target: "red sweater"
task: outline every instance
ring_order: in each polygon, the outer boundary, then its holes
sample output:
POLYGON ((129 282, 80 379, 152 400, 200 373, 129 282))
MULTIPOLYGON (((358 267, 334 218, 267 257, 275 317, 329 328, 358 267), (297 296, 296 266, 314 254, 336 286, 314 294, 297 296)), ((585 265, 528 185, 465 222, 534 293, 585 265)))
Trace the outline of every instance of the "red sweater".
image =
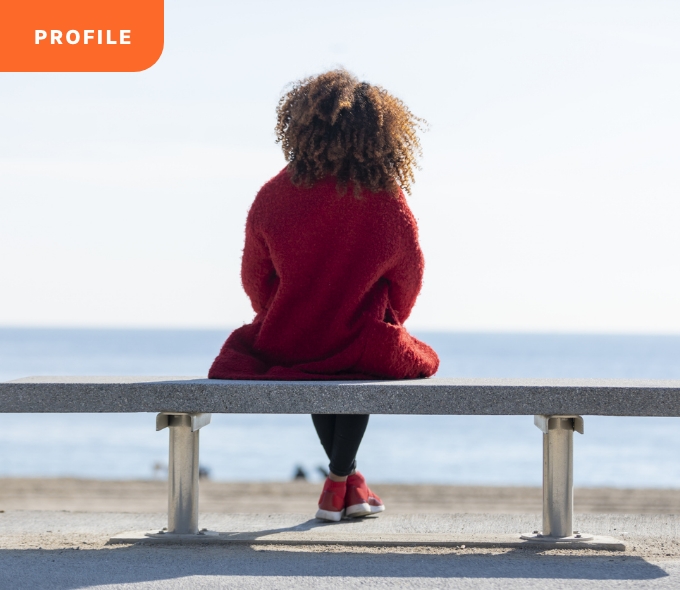
POLYGON ((256 313, 253 322, 235 330, 226 341, 208 373, 210 378, 223 379, 311 380, 388 379, 428 377, 436 372, 440 361, 433 349, 410 335, 402 324, 409 316, 421 287, 424 263, 419 245, 416 222, 402 193, 396 198, 386 193, 364 193, 359 200, 350 194, 338 195, 335 179, 330 178, 319 182, 310 189, 293 186, 285 169, 260 189, 248 214, 241 275, 244 288, 256 313))

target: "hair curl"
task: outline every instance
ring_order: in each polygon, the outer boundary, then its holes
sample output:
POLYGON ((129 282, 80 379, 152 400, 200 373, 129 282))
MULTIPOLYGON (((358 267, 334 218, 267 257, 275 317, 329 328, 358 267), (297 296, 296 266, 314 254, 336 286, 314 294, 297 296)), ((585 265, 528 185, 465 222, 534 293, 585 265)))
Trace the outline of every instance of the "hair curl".
POLYGON ((298 81, 280 100, 277 109, 276 137, 284 152, 292 182, 299 186, 310 186, 315 182, 328 176, 336 176, 339 188, 346 191, 349 184, 353 185, 356 197, 363 187, 373 192, 385 191, 397 194, 400 187, 409 194, 421 149, 417 131, 423 129, 427 122, 412 114, 403 102, 381 87, 362 82, 345 70, 338 69, 298 81))

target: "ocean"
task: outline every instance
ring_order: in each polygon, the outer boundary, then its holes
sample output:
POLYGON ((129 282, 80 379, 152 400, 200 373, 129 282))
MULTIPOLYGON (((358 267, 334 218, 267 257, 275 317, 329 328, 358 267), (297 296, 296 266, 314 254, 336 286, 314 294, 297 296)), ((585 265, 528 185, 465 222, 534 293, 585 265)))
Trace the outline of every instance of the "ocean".
MULTIPOLYGON (((360 469, 373 482, 505 485, 541 485, 541 435, 530 416, 376 416, 372 416, 358 458, 360 469)), ((453 333, 413 332, 431 345, 441 354, 440 377, 587 377, 680 379, 680 336, 453 333)), ((167 431, 156 432, 154 414, 6 414, 0 433, 0 476, 65 476, 118 479, 163 477, 167 461, 167 431)), ((0 328, 0 381, 36 375, 205 375, 229 330, 153 330, 0 328)), ((213 415, 212 423, 201 431, 201 463, 215 480, 245 481, 288 480, 299 465, 311 480, 318 480, 327 462, 308 415, 213 415)), ((575 486, 652 487, 680 488, 680 418, 585 417, 585 435, 575 435, 575 486)))

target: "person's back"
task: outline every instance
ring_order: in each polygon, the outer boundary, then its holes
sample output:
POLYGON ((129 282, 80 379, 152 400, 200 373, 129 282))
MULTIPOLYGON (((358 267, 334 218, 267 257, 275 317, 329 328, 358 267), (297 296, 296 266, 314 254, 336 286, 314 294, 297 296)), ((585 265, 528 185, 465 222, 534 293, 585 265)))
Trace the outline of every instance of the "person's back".
POLYGON ((238 348, 228 341, 210 373, 210 377, 231 378, 310 379, 391 377, 407 378, 428 376, 436 370, 437 358, 429 348, 407 334, 401 324, 409 315, 421 286, 424 260, 418 246, 416 224, 402 194, 392 195, 388 193, 338 194, 336 179, 331 177, 306 188, 293 185, 285 169, 261 189, 248 215, 242 272, 243 285, 254 304, 257 315, 253 323, 241 329, 238 348))
MULTIPOLYGON (((424 265, 415 221, 401 190, 409 191, 419 147, 416 131, 420 121, 397 99, 379 87, 360 82, 342 69, 298 82, 279 102, 277 135, 289 165, 260 190, 248 214, 241 272, 242 283, 256 314, 252 322, 232 332, 209 371, 209 378, 294 380, 416 378, 433 376, 440 363, 435 351, 409 334, 402 324, 410 314, 421 287, 424 265)), ((345 516, 357 517, 381 512, 385 507, 356 470, 356 455, 368 421, 368 415, 312 415, 319 438, 330 460, 330 472, 319 502, 318 518, 335 521, 345 516)))

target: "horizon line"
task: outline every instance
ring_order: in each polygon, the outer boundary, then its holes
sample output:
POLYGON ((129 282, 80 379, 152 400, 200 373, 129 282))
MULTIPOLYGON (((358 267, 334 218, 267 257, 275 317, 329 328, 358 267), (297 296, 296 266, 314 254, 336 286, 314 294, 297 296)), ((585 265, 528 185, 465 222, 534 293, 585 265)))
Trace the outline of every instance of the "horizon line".
MULTIPOLYGON (((496 329, 480 328, 476 329, 448 328, 440 329, 428 327, 415 327, 407 326, 408 331, 413 333, 475 335, 509 335, 562 336, 608 336, 651 337, 680 337, 680 332, 654 332, 614 330, 609 331, 595 330, 534 329, 496 329)), ((210 332, 225 331, 230 332, 240 326, 234 325, 199 326, 119 325, 102 324, 98 325, 56 324, 0 324, 0 331, 11 330, 28 330, 101 331, 161 331, 210 332)))

